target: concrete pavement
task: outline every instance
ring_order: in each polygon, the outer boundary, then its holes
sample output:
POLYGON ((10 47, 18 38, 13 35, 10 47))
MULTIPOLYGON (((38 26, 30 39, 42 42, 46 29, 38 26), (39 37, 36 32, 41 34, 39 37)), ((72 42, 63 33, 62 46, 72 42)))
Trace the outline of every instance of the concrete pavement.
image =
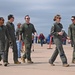
MULTIPOLYGON (((21 63, 20 65, 15 65, 13 62, 13 54, 11 49, 9 52, 9 62, 10 64, 6 67, 2 66, 4 65, 0 66, 0 75, 75 75, 75 64, 73 64, 71 63, 72 59, 72 52, 73 52, 72 47, 69 46, 71 45, 65 45, 64 48, 66 56, 67 56, 68 62, 70 65, 69 67, 63 67, 61 61, 60 57, 58 56, 54 64, 57 66, 51 66, 48 62, 48 61, 52 54, 55 48, 55 45, 52 45, 52 48, 54 49, 47 49, 48 45, 46 44, 45 43, 43 47, 40 46, 40 44, 35 44, 34 47, 35 49, 33 53, 32 51, 32 59, 34 62, 34 64, 21 63)), ((18 60, 21 61, 21 59, 18 60)), ((2 64, 2 61, 1 62, 2 64)))

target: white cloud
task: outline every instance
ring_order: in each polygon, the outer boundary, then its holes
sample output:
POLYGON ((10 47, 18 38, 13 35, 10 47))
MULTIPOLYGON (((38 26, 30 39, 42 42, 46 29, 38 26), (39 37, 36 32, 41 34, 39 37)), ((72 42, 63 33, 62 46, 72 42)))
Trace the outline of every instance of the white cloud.
POLYGON ((31 18, 31 22, 33 22, 37 28, 39 32, 43 31, 43 32, 48 34, 49 30, 49 28, 50 26, 51 28, 52 22, 53 24, 52 18, 53 20, 54 15, 59 14, 62 16, 62 21, 64 25, 66 27, 66 31, 67 31, 67 27, 65 25, 68 25, 71 21, 70 22, 70 17, 73 15, 75 15, 75 1, 73 0, 0 0, 0 16, 3 16, 7 22, 7 18, 8 14, 12 13, 15 17, 15 22, 14 22, 15 24, 19 22, 22 22, 23 24, 24 20, 24 16, 28 14, 29 14, 31 18), (45 31, 42 29, 45 29, 41 27, 44 26, 46 28, 45 31), (49 26, 49 27, 48 27, 45 26, 49 26))

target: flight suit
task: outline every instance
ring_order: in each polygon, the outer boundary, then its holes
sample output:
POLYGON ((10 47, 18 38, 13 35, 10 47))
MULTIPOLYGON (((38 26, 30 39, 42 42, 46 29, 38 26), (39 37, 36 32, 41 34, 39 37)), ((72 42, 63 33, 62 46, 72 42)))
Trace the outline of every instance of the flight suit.
POLYGON ((23 58, 25 58, 26 60, 26 57, 28 61, 29 59, 31 62, 31 52, 32 40, 32 33, 36 32, 36 31, 33 24, 29 23, 29 24, 24 23, 20 29, 20 34, 21 36, 23 32, 23 38, 25 45, 25 52, 23 56, 23 58))
MULTIPOLYGON (((49 63, 52 64, 53 64, 53 63, 55 60, 58 54, 59 54, 63 64, 67 64, 67 59, 64 52, 62 44, 62 36, 58 35, 58 32, 62 32, 61 31, 63 27, 61 23, 54 23, 54 24, 51 29, 51 35, 53 35, 54 41, 54 42, 56 46, 55 50, 51 58, 50 60, 49 58, 49 63)), ((63 34, 64 37, 67 37, 67 34, 63 34)))
POLYGON ((75 61, 75 24, 71 24, 70 26, 69 24, 68 33, 69 38, 70 36, 71 41, 71 45, 73 48, 73 56, 72 61, 75 61))
POLYGON ((18 52, 16 42, 15 31, 14 24, 9 22, 9 20, 6 24, 6 26, 8 30, 10 38, 10 39, 11 40, 6 40, 6 49, 5 47, 6 52, 5 50, 6 54, 5 52, 6 56, 5 54, 6 58, 5 57, 6 60, 4 61, 8 62, 8 52, 10 44, 8 43, 11 41, 13 44, 13 58, 14 62, 17 62, 18 60, 18 52))
POLYGON ((1 27, 0 25, 0 62, 3 57, 3 62, 5 62, 5 47, 6 39, 9 39, 9 36, 8 31, 6 27, 7 26, 2 25, 1 27))

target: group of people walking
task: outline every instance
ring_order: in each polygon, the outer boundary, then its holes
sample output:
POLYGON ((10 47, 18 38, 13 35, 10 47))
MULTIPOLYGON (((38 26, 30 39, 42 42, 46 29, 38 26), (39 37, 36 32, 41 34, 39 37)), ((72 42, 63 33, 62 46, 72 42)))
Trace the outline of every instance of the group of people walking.
MULTIPOLYGON (((31 23, 30 22, 30 16, 28 15, 26 15, 24 19, 25 19, 25 23, 21 25, 21 23, 18 23, 18 30, 16 31, 16 35, 19 35, 17 36, 19 37, 15 37, 15 28, 13 23, 14 21, 14 17, 12 14, 8 15, 8 22, 7 22, 5 26, 4 24, 4 18, 2 17, 0 17, 0 62, 2 58, 3 60, 4 66, 7 66, 9 64, 8 59, 8 55, 10 44, 10 42, 12 42, 13 50, 13 56, 14 64, 20 64, 22 63, 18 61, 18 56, 19 58, 20 56, 23 63, 25 63, 26 62, 25 59, 27 59, 27 64, 28 63, 33 63, 32 59, 31 58, 31 54, 32 38, 32 32, 36 37, 37 35, 37 33, 35 28, 33 24, 31 23), (21 40, 23 39, 25 46, 25 50, 24 55, 21 57, 19 50, 20 52, 21 48, 21 40), (19 33, 17 32, 19 29, 19 33), (17 40, 15 39, 17 38, 17 40)), ((54 16, 54 19, 53 19, 55 22, 52 27, 51 29, 51 33, 50 33, 53 37, 54 38, 54 42, 56 46, 55 50, 53 54, 49 60, 49 63, 53 66, 55 66, 54 62, 58 54, 59 54, 62 61, 62 63, 64 67, 68 67, 69 65, 67 61, 67 58, 64 51, 62 44, 62 37, 63 37, 67 38, 70 43, 71 41, 71 43, 73 47, 73 56, 72 63, 75 63, 75 16, 72 16, 71 21, 72 19, 72 24, 69 26, 68 31, 68 36, 66 33, 63 29, 63 25, 59 22, 61 22, 61 16, 59 15, 54 16)), ((42 41, 41 42, 41 46, 43 46, 42 41)), ((43 34, 39 35, 42 36, 42 35, 43 34)))
POLYGON ((66 33, 63 29, 63 25, 60 23, 61 19, 61 16, 59 15, 54 16, 54 19, 53 19, 55 22, 52 27, 51 30, 51 35, 53 35, 54 41, 54 42, 56 46, 55 50, 53 54, 49 60, 49 63, 53 66, 55 66, 54 62, 56 58, 58 55, 59 54, 62 61, 62 63, 64 67, 68 67, 69 65, 67 61, 67 58, 64 52, 64 50, 62 44, 62 37, 64 37, 68 39, 68 42, 71 42, 73 47, 73 56, 72 63, 75 63, 75 16, 72 16, 71 21, 72 19, 72 24, 69 26, 68 31, 68 36, 66 33))
MULTIPOLYGON (((13 23, 14 21, 14 17, 11 13, 9 16, 8 14, 8 22, 7 22, 5 26, 4 24, 4 18, 2 17, 0 17, 0 62, 2 58, 3 60, 4 66, 7 66, 9 64, 8 59, 8 54, 9 50, 10 42, 12 42, 13 50, 13 56, 14 64, 20 64, 22 63, 18 61, 18 51, 16 41, 15 32, 15 28, 13 23)), ((25 19, 25 23, 22 25, 20 29, 18 41, 20 42, 22 37, 22 33, 23 34, 23 38, 25 45, 25 52, 22 58, 21 58, 24 63, 25 63, 25 59, 27 59, 27 63, 33 63, 33 61, 31 59, 31 52, 32 38, 32 33, 36 35, 37 35, 36 31, 33 24, 31 22, 30 24, 30 19, 29 15, 26 15, 24 19, 25 19)))

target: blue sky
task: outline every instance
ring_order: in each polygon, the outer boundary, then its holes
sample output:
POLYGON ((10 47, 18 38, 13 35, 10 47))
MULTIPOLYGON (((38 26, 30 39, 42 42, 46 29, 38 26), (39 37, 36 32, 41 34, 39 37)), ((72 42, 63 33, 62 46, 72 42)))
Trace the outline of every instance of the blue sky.
POLYGON ((67 33, 69 24, 71 24, 71 16, 74 15, 75 15, 75 0, 0 0, 0 16, 3 16, 5 20, 5 24, 7 21, 7 17, 9 14, 13 14, 15 18, 15 19, 14 23, 16 28, 16 24, 19 22, 23 23, 25 22, 24 20, 24 16, 28 14, 29 16, 30 14, 31 19, 31 23, 33 23, 39 35, 40 32, 43 32, 46 37, 50 32, 51 27, 53 24, 54 23, 53 18, 56 14, 60 14, 62 18, 61 20, 61 24, 62 23, 64 28, 67 33))

